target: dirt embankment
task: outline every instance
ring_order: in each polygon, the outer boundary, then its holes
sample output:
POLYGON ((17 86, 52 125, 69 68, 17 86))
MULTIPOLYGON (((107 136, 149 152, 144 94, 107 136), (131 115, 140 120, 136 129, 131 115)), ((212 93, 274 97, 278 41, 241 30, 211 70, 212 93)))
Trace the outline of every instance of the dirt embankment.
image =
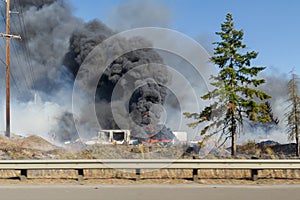
POLYGON ((65 151, 61 148, 52 144, 46 140, 38 136, 34 136, 24 137, 16 135, 11 135, 13 136, 9 139, 3 136, 0 136, 0 159, 3 160, 26 159, 54 159, 58 158, 59 152, 63 153, 61 152, 65 151))

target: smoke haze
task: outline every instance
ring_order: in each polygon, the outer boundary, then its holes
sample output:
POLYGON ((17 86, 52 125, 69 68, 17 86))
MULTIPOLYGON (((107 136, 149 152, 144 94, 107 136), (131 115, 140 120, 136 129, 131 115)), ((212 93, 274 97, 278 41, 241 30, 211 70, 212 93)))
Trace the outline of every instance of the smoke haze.
MULTIPOLYGON (((71 110, 71 98, 72 86, 70 73, 62 64, 63 59, 69 47, 69 39, 71 34, 75 29, 83 25, 82 20, 73 16, 70 8, 64 1, 56 0, 13 0, 11 3, 11 10, 20 12, 20 15, 12 14, 11 23, 11 33, 22 35, 22 40, 12 40, 11 62, 12 86, 12 103, 11 110, 12 132, 20 134, 36 134, 47 137, 49 132, 54 131, 53 129, 58 126, 60 116, 67 110, 71 110)), ((5 71, 1 68, 1 80, 4 80, 5 71)), ((5 82, 1 81, 1 91, 4 91, 5 82)), ((4 120, 4 115, 1 125, 3 131, 5 129, 4 120)), ((0 9, 3 16, 5 12, 5 5, 0 9)), ((1 28, 4 32, 4 23, 1 28)))
MULTIPOLYGON (((98 44, 119 31, 137 27, 150 26, 169 27, 172 21, 172 12, 164 5, 156 1, 145 0, 147 1, 129 0, 112 10, 108 26, 96 19, 85 24, 82 19, 73 16, 71 6, 62 0, 12 0, 12 6, 13 10, 21 11, 22 16, 21 20, 17 15, 12 15, 12 33, 22 35, 22 41, 13 40, 12 63, 13 86, 12 91, 13 98, 12 115, 12 131, 21 134, 37 134, 47 137, 48 133, 53 131, 61 132, 68 136, 60 138, 64 140, 73 139, 77 137, 71 112, 71 98, 74 80, 80 66, 84 62, 88 63, 87 56, 98 44), (14 82, 18 82, 18 87, 14 82), (37 94, 35 99, 33 94, 37 94)), ((139 87, 133 94, 128 104, 127 112, 134 123, 132 126, 128 121, 119 122, 123 125, 128 123, 128 128, 139 129, 134 131, 136 137, 146 137, 153 136, 152 130, 163 131, 158 137, 165 135, 168 139, 173 137, 168 127, 162 127, 159 123, 163 116, 161 107, 166 103, 176 118, 168 115, 169 125, 176 122, 182 114, 177 100, 165 86, 173 81, 173 76, 162 66, 159 71, 157 66, 161 64, 178 65, 178 69, 189 64, 181 59, 175 60, 171 55, 150 49, 144 49, 128 53, 117 59, 106 69, 103 76, 99 81, 96 96, 96 108, 99 121, 103 128, 116 128, 120 126, 113 118, 111 109, 108 105, 113 101, 117 104, 122 101, 122 93, 112 98, 113 89, 121 78, 126 74, 131 77, 130 81, 120 86, 126 88, 128 84, 133 84, 139 87), (149 65, 143 73, 128 73, 139 65, 149 65), (147 79, 141 84, 137 81, 142 78, 147 79), (151 77, 146 76, 151 73, 151 77)), ((264 130, 240 136, 240 141, 251 139, 263 139, 267 137, 282 142, 287 142, 287 137, 283 131, 285 126, 283 116, 285 109, 287 74, 277 75, 263 75, 267 82, 262 89, 272 96, 271 103, 274 114, 280 121, 279 128, 272 130, 266 134, 264 130)), ((136 42, 148 42, 140 38, 133 40, 120 39, 120 45, 116 48, 128 48, 136 42)), ((197 88, 201 81, 193 77, 193 70, 187 70, 181 74, 185 74, 197 88)), ((3 96, 4 86, 4 68, 1 68, 1 93, 3 96)), ((89 115, 87 111, 82 114, 86 120, 83 124, 89 125, 89 115)), ((187 111, 194 111, 191 103, 187 111)), ((120 113, 120 119, 127 119, 124 115, 120 113)), ((186 95, 187 91, 182 91, 182 96, 186 95)), ((5 30, 2 23, 1 31, 5 30)), ((4 130, 4 124, 1 124, 2 130, 4 130)), ((205 40, 202 36, 199 40, 205 40)), ((4 11, 2 6, 2 15, 4 11)))
POLYGON ((171 23, 172 19, 172 12, 168 7, 157 0, 142 0, 144 1, 136 0, 128 0, 121 4, 117 7, 113 9, 109 17, 108 22, 113 29, 120 31, 134 28, 143 27, 169 27, 171 23))

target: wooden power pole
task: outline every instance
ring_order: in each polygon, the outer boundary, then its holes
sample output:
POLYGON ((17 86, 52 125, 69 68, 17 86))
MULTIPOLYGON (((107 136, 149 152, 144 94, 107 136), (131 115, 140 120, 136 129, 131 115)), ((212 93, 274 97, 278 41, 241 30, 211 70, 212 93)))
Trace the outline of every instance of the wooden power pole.
POLYGON ((12 38, 21 39, 21 37, 17 35, 11 35, 10 32, 10 12, 11 14, 10 7, 10 0, 5 0, 6 4, 6 33, 4 34, 0 33, 0 37, 5 37, 6 39, 6 131, 5 135, 10 138, 11 134, 10 133, 10 39, 12 38))

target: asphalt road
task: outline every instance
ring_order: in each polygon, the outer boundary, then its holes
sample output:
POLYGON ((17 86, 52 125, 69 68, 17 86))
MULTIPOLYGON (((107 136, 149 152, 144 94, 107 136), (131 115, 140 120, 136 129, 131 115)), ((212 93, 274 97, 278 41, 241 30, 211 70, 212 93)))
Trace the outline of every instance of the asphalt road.
POLYGON ((161 199, 168 200, 194 200, 198 199, 211 200, 273 200, 285 200, 289 199, 300 200, 300 185, 290 185, 268 186, 259 185, 251 186, 244 186, 196 185, 116 185, 91 185, 87 186, 57 185, 30 186, 26 185, 21 186, 19 185, 0 185, 0 199, 3 200, 103 200, 107 200, 111 199, 116 200, 157 200, 161 199))

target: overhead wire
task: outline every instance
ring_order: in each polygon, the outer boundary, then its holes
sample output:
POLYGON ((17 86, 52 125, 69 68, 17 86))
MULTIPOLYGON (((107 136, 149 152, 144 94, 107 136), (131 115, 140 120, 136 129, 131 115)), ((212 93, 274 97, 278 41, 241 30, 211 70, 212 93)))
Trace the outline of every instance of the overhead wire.
MULTIPOLYGON (((25 70, 23 65, 21 65, 21 61, 20 61, 21 59, 17 51, 17 50, 16 46, 14 42, 12 42, 11 45, 13 49, 14 57, 13 61, 16 62, 17 62, 17 67, 13 68, 16 70, 12 70, 12 75, 14 71, 18 71, 19 76, 20 75, 23 74, 24 76, 24 80, 25 84, 24 84, 28 91, 29 89, 30 91, 30 85, 27 79, 28 75, 27 77, 28 72, 25 70)), ((13 21, 13 25, 15 26, 16 22, 13 21)), ((29 79, 31 79, 30 77, 29 75, 29 79)), ((13 28, 12 29, 13 31, 13 28)), ((29 74, 30 76, 30 73, 29 74)))
MULTIPOLYGON (((24 59, 29 70, 25 70, 25 66, 21 65, 19 53, 17 52, 16 47, 17 44, 14 41, 12 44, 15 54, 16 59, 18 63, 18 65, 17 70, 21 71, 24 75, 25 84, 28 90, 32 89, 31 88, 31 85, 29 84, 28 79, 30 80, 30 83, 33 83, 33 81, 30 64, 29 65, 29 60, 27 55, 27 51, 24 48, 24 44, 20 41, 18 47, 21 47, 24 55, 25 55, 25 59, 24 59), (29 74, 28 72, 29 71, 29 74)), ((15 15, 12 21, 12 30, 14 29, 15 32, 20 31, 20 34, 23 35, 24 33, 20 18, 20 13, 19 13, 15 15), (18 20, 19 18, 19 22, 18 23, 15 19, 17 18, 15 17, 16 15, 18 20), (19 31, 18 29, 19 27, 19 31)), ((19 10, 18 6, 17 8, 16 6, 17 10, 19 10)), ((17 5, 16 3, 13 5, 17 5)), ((23 57, 22 58, 23 60, 23 57)))
MULTIPOLYGON (((11 18, 11 28, 12 32, 21 35, 21 37, 26 39, 16 42, 12 42, 13 58, 11 61, 13 65, 17 65, 11 72, 11 76, 13 80, 13 83, 19 93, 21 94, 21 88, 26 94, 28 91, 32 91, 37 92, 36 75, 33 69, 32 59, 32 55, 29 49, 28 44, 25 40, 26 40, 28 34, 24 18, 24 10, 21 5, 20 0, 13 0, 14 9, 19 12, 11 18), (21 78, 24 80, 21 87, 18 86, 14 75, 18 75, 18 79, 21 78), (22 51, 22 54, 19 52, 22 51)), ((2 18, 1 23, 6 24, 6 14, 5 9, 2 9, 3 3, 0 7, 0 11, 1 17, 2 18)), ((5 43, 0 43, 0 48, 4 54, 1 55, 5 55, 5 51, 3 45, 5 43)), ((0 55, 0 62, 6 65, 2 60, 0 55)), ((17 81, 20 83, 20 80, 17 81)))
MULTIPOLYGON (((18 93, 21 94, 20 88, 19 88, 15 79, 13 75, 11 78, 12 78, 13 83, 16 88, 18 93)), ((4 60, 0 58, 0 61, 3 65, 4 63, 4 67, 6 64, 6 63, 7 62, 3 61, 4 60)))
MULTIPOLYGON (((13 74, 11 74, 11 76, 13 83, 14 87, 16 88, 18 93, 21 94, 20 88, 19 88, 17 83, 13 74)), ((6 17, 4 13, 3 14, 3 9, 0 9, 1 11, 2 20, 4 24, 6 23, 5 19, 6 17)), ((0 49, 2 52, 1 56, 2 55, 5 55, 6 51, 5 49, 4 51, 4 47, 0 44, 0 49)), ((0 56, 0 60, 4 65, 4 71, 6 68, 6 61, 5 63, 1 57, 0 56)))
MULTIPOLYGON (((26 61, 28 65, 30 74, 30 77, 31 81, 33 90, 35 91, 37 90, 36 83, 36 77, 34 72, 33 67, 31 60, 32 60, 31 54, 29 50, 28 44, 23 40, 22 46, 25 53, 26 61)), ((24 20, 24 14, 22 6, 21 8, 20 0, 14 0, 17 1, 16 4, 17 5, 18 5, 17 9, 19 10, 18 19, 19 19, 20 27, 21 32, 24 38, 27 38, 27 31, 26 26, 24 20)))
MULTIPOLYGON (((19 43, 11 42, 14 55, 12 62, 14 65, 17 64, 17 67, 14 67, 11 73, 11 76, 14 81, 13 80, 14 85, 17 89, 17 91, 21 94, 20 88, 17 84, 14 77, 14 73, 17 73, 19 78, 23 77, 23 83, 22 87, 21 87, 24 93, 28 93, 28 91, 32 91, 32 90, 36 93, 37 89, 36 88, 36 78, 35 78, 33 69, 32 65, 30 52, 28 46, 29 45, 25 42, 20 41, 19 43), (22 57, 21 57, 17 49, 21 48, 19 51, 22 51, 22 57)), ((14 0, 14 8, 18 10, 20 12, 15 14, 18 14, 14 16, 13 15, 11 22, 12 22, 11 27, 12 32, 15 32, 26 38, 27 37, 26 28, 24 21, 23 14, 23 10, 20 5, 20 0, 14 0)), ((6 14, 2 8, 1 12, 3 23, 6 24, 6 14)), ((5 55, 5 52, 2 45, 0 45, 2 50, 5 55)))

